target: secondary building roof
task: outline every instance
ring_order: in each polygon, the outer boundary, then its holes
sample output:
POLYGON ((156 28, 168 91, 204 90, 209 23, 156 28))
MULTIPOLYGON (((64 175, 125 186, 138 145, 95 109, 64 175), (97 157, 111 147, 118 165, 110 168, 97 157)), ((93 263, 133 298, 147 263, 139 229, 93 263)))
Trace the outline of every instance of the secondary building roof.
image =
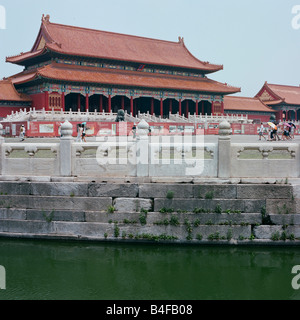
POLYGON ((295 105, 300 105, 300 86, 292 86, 286 85, 270 84, 266 82, 265 83, 262 88, 256 96, 257 97, 262 100, 265 104, 272 105, 283 103, 295 105))
POLYGON ((256 98, 247 97, 233 96, 227 96, 225 97, 224 98, 224 110, 238 111, 259 112, 274 112, 274 110, 273 110, 263 103, 260 99, 256 98))
POLYGON ((27 95, 18 93, 14 86, 10 80, 1 80, 0 83, 0 101, 5 101, 24 102, 31 101, 31 98, 28 96, 27 95))

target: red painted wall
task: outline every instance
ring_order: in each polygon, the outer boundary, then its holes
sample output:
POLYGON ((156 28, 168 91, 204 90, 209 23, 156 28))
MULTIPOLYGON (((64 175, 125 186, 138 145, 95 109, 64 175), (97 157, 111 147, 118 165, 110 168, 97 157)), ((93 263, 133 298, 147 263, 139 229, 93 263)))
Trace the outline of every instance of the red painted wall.
POLYGON ((45 93, 43 92, 44 93, 35 94, 30 96, 32 99, 32 108, 35 108, 37 110, 45 108, 46 110, 46 102, 45 93))
MULTIPOLYGON (((255 114, 248 114, 248 119, 251 120, 259 120, 261 122, 265 123, 269 122, 271 115, 272 114, 267 115, 255 114)), ((226 114, 231 115, 231 114, 235 115, 240 115, 247 116, 241 112, 233 113, 228 112, 230 113, 225 113, 226 116, 226 114)))
MULTIPOLYGON (((16 113, 14 112, 19 112, 21 108, 23 111, 25 107, 14 107, 4 106, 0 106, 0 118, 4 118, 11 114, 12 112, 16 113)), ((29 107, 26 108, 29 109, 29 107)))
POLYGON ((271 114, 269 115, 248 115, 248 118, 249 120, 260 119, 261 122, 265 123, 269 121, 270 119, 271 114))

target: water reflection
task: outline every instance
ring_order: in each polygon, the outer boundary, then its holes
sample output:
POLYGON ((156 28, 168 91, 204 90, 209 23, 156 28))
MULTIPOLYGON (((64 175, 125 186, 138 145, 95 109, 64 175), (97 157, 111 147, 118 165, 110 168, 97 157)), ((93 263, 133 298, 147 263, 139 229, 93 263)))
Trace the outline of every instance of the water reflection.
POLYGON ((300 291, 293 290, 291 286, 292 275, 291 270, 294 265, 300 264, 300 252, 298 248, 234 247, 216 247, 165 245, 159 244, 151 245, 58 242, 23 240, 13 240, 1 239, 0 244, 0 264, 6 268, 7 276, 7 289, 0 291, 0 299, 68 299, 131 300, 135 299, 144 300, 158 300, 241 299, 300 299, 300 291))

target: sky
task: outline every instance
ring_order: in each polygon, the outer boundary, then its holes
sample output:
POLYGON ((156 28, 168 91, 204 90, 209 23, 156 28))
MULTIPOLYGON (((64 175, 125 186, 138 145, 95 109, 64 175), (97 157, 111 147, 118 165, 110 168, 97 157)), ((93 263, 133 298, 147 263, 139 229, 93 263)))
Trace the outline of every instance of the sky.
POLYGON ((255 96, 267 80, 268 83, 300 86, 300 0, 165 0, 28 0, 0 0, 0 79, 22 71, 22 67, 16 66, 5 62, 5 57, 16 55, 22 52, 30 51, 35 41, 40 27, 42 14, 49 14, 51 22, 151 38, 178 42, 179 36, 184 38, 185 45, 194 56, 201 60, 223 65, 224 69, 208 76, 212 79, 240 88, 242 92, 236 95, 251 97, 255 96))

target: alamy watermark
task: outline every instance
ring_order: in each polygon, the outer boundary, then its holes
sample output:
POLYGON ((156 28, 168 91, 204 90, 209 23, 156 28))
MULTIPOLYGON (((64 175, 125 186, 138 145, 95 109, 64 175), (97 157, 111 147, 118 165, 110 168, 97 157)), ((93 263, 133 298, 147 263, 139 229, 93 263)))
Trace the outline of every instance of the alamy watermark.
POLYGON ((6 288, 6 271, 4 267, 0 265, 0 290, 5 290, 6 288))
POLYGON ((296 275, 293 277, 292 282, 291 284, 293 289, 295 290, 299 290, 300 288, 300 265, 297 265, 293 266, 291 273, 296 275))
POLYGON ((292 19, 291 24, 293 29, 298 30, 300 29, 300 5, 294 5, 292 9, 292 13, 294 16, 292 19))
POLYGON ((4 6, 0 5, 0 30, 2 29, 6 29, 6 10, 4 6))
POLYGON ((204 162, 206 149, 204 143, 204 135, 187 135, 183 134, 182 136, 150 136, 145 139, 138 137, 133 141, 129 136, 116 136, 111 138, 99 146, 96 152, 96 159, 98 164, 108 170, 108 166, 120 165, 125 166, 133 166, 140 165, 145 167, 156 165, 162 168, 164 165, 164 170, 178 170, 183 170, 185 175, 188 176, 202 173, 204 169, 204 162))

